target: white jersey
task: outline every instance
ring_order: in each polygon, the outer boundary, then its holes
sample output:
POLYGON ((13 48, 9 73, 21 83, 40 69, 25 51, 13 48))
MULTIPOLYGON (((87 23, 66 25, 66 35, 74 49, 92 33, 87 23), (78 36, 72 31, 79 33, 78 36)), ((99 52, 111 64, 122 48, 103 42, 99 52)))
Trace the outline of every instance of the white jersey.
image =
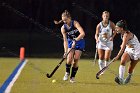
POLYGON ((110 25, 110 20, 108 24, 106 27, 104 27, 102 22, 99 23, 100 27, 99 34, 99 40, 98 47, 99 49, 108 50, 112 50, 113 48, 113 41, 111 41, 109 40, 112 35, 112 29, 110 25))
POLYGON ((112 29, 110 25, 110 20, 108 24, 106 27, 104 27, 102 22, 99 23, 100 27, 99 34, 99 41, 104 42, 108 42, 110 37, 112 36, 112 29))
POLYGON ((130 58, 136 60, 140 59, 140 43, 138 39, 134 34, 133 37, 133 38, 129 40, 126 46, 125 52, 127 52, 129 54, 130 58))

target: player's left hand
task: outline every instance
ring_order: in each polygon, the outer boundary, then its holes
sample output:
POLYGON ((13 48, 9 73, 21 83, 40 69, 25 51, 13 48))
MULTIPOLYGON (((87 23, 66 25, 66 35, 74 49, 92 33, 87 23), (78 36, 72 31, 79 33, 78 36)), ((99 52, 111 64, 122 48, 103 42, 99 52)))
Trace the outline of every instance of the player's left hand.
POLYGON ((76 40, 73 40, 72 47, 73 48, 75 48, 76 44, 76 40))

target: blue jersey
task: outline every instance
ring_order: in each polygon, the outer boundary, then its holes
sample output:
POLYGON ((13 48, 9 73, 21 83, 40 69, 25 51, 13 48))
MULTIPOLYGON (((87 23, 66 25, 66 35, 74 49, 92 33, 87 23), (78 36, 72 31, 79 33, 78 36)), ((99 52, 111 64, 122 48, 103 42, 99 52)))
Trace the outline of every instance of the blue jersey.
POLYGON ((67 24, 64 24, 64 28, 67 34, 67 38, 72 39, 77 38, 80 34, 78 30, 78 28, 77 30, 74 26, 74 20, 72 20, 70 24, 70 27, 68 28, 67 24))
MULTIPOLYGON (((64 28, 67 35, 68 41, 68 48, 71 48, 73 41, 73 39, 78 37, 80 34, 77 28, 74 27, 74 20, 72 20, 70 24, 70 27, 68 28, 67 24, 64 24, 64 28)), ((80 39, 80 40, 76 42, 75 50, 76 48, 76 50, 80 50, 83 51, 85 47, 85 40, 84 39, 80 39)))

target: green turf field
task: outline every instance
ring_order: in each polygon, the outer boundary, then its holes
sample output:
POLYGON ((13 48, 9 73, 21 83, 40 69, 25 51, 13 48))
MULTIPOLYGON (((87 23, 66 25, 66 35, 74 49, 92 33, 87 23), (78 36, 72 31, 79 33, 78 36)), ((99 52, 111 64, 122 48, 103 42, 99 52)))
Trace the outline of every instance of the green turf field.
MULTIPOLYGON (((115 76, 113 73, 118 71, 119 62, 118 62, 111 64, 110 69, 111 70, 107 70, 104 75, 101 76, 99 80, 98 80, 94 77, 98 70, 98 67, 96 63, 95 67, 91 61, 91 60, 84 59, 80 60, 79 66, 79 70, 76 76, 76 80, 77 82, 72 84, 67 81, 63 81, 62 79, 64 74, 65 68, 65 63, 63 63, 51 79, 48 79, 45 75, 46 72, 50 73, 58 63, 61 60, 59 59, 52 59, 34 58, 30 58, 29 57, 28 62, 24 68, 18 79, 15 83, 11 91, 11 93, 133 93, 139 93, 140 87, 140 64, 138 63, 135 69, 135 72, 133 76, 132 81, 130 84, 126 85, 119 85, 114 82, 114 78, 115 76), (56 79, 56 83, 52 83, 53 78, 54 79, 56 79)), ((0 69, 1 67, 0 74, 0 85, 4 84, 3 83, 14 69, 18 64, 19 63, 19 59, 15 58, 0 58, 0 69)))

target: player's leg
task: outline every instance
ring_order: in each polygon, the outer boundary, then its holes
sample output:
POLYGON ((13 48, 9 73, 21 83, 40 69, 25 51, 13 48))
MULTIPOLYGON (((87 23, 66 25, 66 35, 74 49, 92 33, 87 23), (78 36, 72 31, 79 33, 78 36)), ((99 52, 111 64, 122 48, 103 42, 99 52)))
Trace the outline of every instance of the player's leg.
POLYGON ((105 51, 102 49, 98 49, 98 54, 99 58, 98 62, 100 70, 104 67, 104 57, 105 51))
POLYGON ((104 57, 105 61, 105 65, 106 67, 110 59, 111 54, 111 50, 106 50, 105 53, 105 59, 104 57))
MULTIPOLYGON (((64 76, 63 79, 64 81, 68 80, 68 78, 70 74, 71 65, 73 61, 74 50, 72 50, 67 57, 66 67, 66 71, 64 76)), ((68 52, 70 49, 71 48, 68 48, 68 52)))
POLYGON ((110 41, 106 46, 105 51, 105 59, 104 57, 105 61, 105 66, 107 66, 110 59, 111 53, 113 49, 113 42, 110 41))
POLYGON ((70 82, 73 83, 75 82, 75 76, 78 70, 78 62, 81 56, 82 52, 81 50, 75 50, 73 63, 72 70, 70 78, 70 82))
POLYGON ((119 77, 122 79, 124 79, 125 67, 125 66, 128 61, 130 61, 130 57, 128 53, 126 52, 124 52, 121 58, 121 61, 119 69, 119 77))
POLYGON ((85 41, 86 40, 82 39, 78 41, 77 40, 75 48, 74 55, 73 63, 72 70, 70 78, 70 82, 73 83, 76 81, 74 79, 76 74, 78 70, 78 62, 81 56, 83 49, 84 51, 85 45, 85 41))
POLYGON ((125 69, 126 61, 127 63, 130 59, 130 57, 128 53, 126 52, 124 52, 121 58, 121 62, 119 68, 119 76, 115 78, 115 81, 119 84, 123 84, 124 80, 125 69))
POLYGON ((138 62, 138 60, 131 60, 130 64, 128 68, 128 75, 125 80, 124 83, 125 84, 129 83, 131 79, 133 71, 135 67, 138 62))

